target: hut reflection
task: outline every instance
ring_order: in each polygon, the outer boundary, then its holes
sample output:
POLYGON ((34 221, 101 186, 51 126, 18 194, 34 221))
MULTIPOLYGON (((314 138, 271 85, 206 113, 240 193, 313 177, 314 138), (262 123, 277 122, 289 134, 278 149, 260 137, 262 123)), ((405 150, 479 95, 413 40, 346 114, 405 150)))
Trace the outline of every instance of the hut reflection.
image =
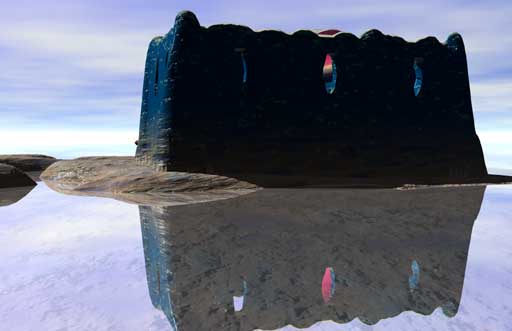
POLYGON ((140 206, 140 213, 149 290, 153 304, 166 314, 172 326, 181 330, 232 330, 275 329, 290 324, 300 328, 325 319, 345 324, 356 317, 368 325, 410 310, 423 314, 430 314, 440 306, 447 318, 457 313, 461 295, 472 227, 480 209, 485 187, 446 187, 411 190, 267 189, 232 199, 189 205, 166 207, 140 206))

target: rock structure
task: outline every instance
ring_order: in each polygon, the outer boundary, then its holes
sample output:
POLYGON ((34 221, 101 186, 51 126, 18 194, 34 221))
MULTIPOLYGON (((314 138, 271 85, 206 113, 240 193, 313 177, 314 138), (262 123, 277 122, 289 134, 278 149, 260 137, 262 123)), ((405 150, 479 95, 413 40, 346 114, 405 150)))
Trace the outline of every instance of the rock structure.
POLYGON ((345 324, 356 317, 366 324, 374 324, 381 320, 410 310, 423 314, 430 314, 440 306, 447 317, 456 316, 461 298, 472 227, 479 212, 485 190, 484 186, 406 190, 265 189, 232 199, 173 207, 139 207, 149 292, 153 304, 165 313, 174 329, 183 330, 233 330, 276 329, 290 324, 296 327, 307 327, 323 319, 345 324), (333 282, 328 299, 324 296, 325 270, 334 275, 326 280, 333 282), (236 312, 234 297, 243 297, 243 306, 236 312))
POLYGON ((41 174, 41 178, 50 188, 61 193, 76 195, 89 195, 114 198, 125 202, 143 205, 171 205, 195 203, 230 198, 253 192, 261 188, 253 184, 226 177, 204 174, 172 172, 157 172, 153 168, 139 165, 133 157, 99 156, 101 157, 84 157, 71 160, 65 160, 54 163, 41 174))
POLYGON ((31 186, 35 186, 36 184, 29 176, 20 170, 13 166, 6 164, 0 163, 0 189, 6 188, 17 187, 31 186))
POLYGON ((432 36, 412 43, 398 37, 385 35, 376 30, 368 31, 359 38, 349 33, 338 33, 333 36, 320 36, 311 31, 301 30, 290 35, 279 31, 256 32, 245 26, 229 25, 201 26, 192 12, 182 12, 177 15, 174 27, 165 36, 152 39, 147 55, 140 124, 140 132, 136 156, 139 161, 162 170, 211 173, 247 179, 252 175, 326 176, 341 178, 408 178, 415 182, 455 181, 485 177, 487 172, 480 143, 475 132, 464 42, 459 34, 451 34, 444 44, 432 36), (327 55, 333 60, 336 80, 331 94, 325 87, 323 68, 327 55))
POLYGON ((58 160, 52 157, 44 155, 36 154, 13 154, 11 155, 0 155, 0 163, 8 164, 13 166, 23 171, 30 171, 28 172, 37 171, 42 171, 49 167, 52 164, 58 161, 58 160))

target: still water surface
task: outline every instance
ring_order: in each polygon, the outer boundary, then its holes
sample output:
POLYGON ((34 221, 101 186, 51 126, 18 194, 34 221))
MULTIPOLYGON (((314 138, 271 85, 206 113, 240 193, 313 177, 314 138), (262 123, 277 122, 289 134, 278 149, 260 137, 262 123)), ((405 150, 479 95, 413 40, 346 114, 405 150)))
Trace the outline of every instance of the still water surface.
POLYGON ((293 330, 297 327, 321 330, 512 330, 512 186, 437 188, 404 191, 392 190, 264 190, 232 199, 174 207, 135 206, 104 198, 69 196, 55 193, 41 183, 26 196, 12 205, 0 207, 0 330, 147 330, 293 330))

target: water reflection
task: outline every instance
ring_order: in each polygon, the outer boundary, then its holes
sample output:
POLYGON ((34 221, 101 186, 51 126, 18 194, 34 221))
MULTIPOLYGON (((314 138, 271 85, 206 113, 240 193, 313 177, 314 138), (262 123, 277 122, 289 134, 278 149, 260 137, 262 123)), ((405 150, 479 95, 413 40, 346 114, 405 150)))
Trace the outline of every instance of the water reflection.
POLYGON ((8 188, 0 189, 0 207, 3 207, 8 206, 17 202, 24 198, 30 191, 32 191, 35 186, 26 186, 22 187, 8 188))
POLYGON ((329 267, 330 268, 326 268, 322 282, 322 295, 325 303, 328 303, 334 294, 335 288, 335 276, 333 268, 329 267))
POLYGON ((164 312, 173 327, 182 330, 233 330, 274 329, 291 324, 298 327, 306 327, 324 319, 346 323, 357 317, 366 324, 373 324, 408 310, 430 315, 439 306, 448 317, 457 315, 461 296, 472 227, 480 209, 485 187, 458 187, 425 189, 405 191, 393 190, 371 190, 269 189, 232 199, 199 204, 168 207, 139 206, 148 286, 153 305, 164 312))
POLYGON ((411 265, 412 274, 409 278, 409 289, 412 291, 418 288, 419 284, 420 268, 416 260, 413 260, 412 264, 411 265))

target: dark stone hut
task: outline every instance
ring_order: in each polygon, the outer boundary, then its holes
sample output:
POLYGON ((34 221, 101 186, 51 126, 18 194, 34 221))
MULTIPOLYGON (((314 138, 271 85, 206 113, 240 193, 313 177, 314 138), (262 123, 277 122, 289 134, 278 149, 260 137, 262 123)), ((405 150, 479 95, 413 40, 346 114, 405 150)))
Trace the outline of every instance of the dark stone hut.
POLYGON ((463 41, 459 34, 451 34, 444 44, 432 36, 412 43, 398 37, 385 35, 376 30, 367 31, 359 38, 349 33, 338 33, 332 36, 320 36, 312 31, 300 30, 290 35, 279 31, 254 31, 247 27, 235 25, 216 25, 202 28, 193 12, 182 12, 177 15, 174 27, 163 37, 157 37, 150 42, 146 63, 139 137, 136 156, 140 162, 152 165, 161 170, 210 173, 231 176, 264 184, 275 183, 266 179, 281 177, 293 178, 292 182, 306 184, 321 178, 349 178, 370 181, 398 178, 411 183, 462 181, 485 177, 487 173, 481 146, 474 126, 466 57, 463 41), (332 58, 334 74, 327 75, 332 81, 326 82, 325 68, 326 56, 332 58))

